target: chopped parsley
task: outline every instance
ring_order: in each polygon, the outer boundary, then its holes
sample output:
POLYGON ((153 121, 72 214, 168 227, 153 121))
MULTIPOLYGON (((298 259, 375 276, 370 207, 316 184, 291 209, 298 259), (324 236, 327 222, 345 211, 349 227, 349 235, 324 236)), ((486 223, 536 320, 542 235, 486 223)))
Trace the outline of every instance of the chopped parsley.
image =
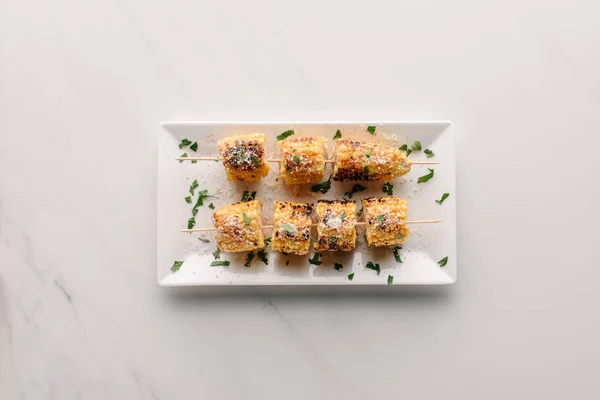
POLYGON ((229 266, 230 264, 230 262, 226 260, 216 261, 211 262, 210 266, 212 267, 219 266, 229 266))
POLYGON ((249 218, 244 211, 242 213, 245 225, 250 225, 250 220, 249 218))
POLYGON ((377 219, 378 224, 382 224, 383 220, 383 215, 379 215, 378 214, 377 219))
POLYGON ((298 163, 302 160, 301 159, 299 156, 295 155, 293 157, 293 162, 298 163))
POLYGON ((334 269, 338 271, 342 270, 343 269, 343 265, 339 263, 334 263, 334 269))
POLYGON ((344 194, 344 196, 350 199, 355 193, 363 191, 367 189, 368 188, 359 184, 355 184, 352 189, 344 194))
POLYGON ((409 154, 413 151, 410 149, 408 149, 408 145, 406 144, 404 144, 399 148, 402 152, 403 150, 406 154, 406 156, 411 155, 409 154))
POLYGON ((422 148, 421 143, 419 141, 415 141, 415 142, 412 146, 412 151, 420 151, 422 148))
POLYGON ((425 149, 424 152, 427 156, 428 158, 431 157, 435 156, 434 152, 433 151, 429 149, 425 149))
POLYGON ((240 201, 241 202, 246 202, 254 200, 257 192, 255 191, 253 191, 250 195, 248 190, 245 190, 240 201))
POLYGON ((332 175, 331 174, 327 181, 314 185, 311 186, 311 191, 314 192, 320 192, 324 194, 328 192, 330 190, 331 186, 331 179, 332 175))
POLYGON ((184 147, 189 146, 192 142, 186 138, 184 139, 183 139, 179 145, 179 148, 182 149, 184 147))
POLYGON ((363 171, 364 175, 368 175, 369 174, 369 170, 368 166, 364 166, 364 167, 363 171))
POLYGON ((340 130, 337 130, 333 138, 333 140, 336 140, 342 137, 341 132, 340 130))
POLYGON ((289 260, 286 260, 286 264, 284 265, 289 266, 289 260))
MULTIPOLYGON (((188 157, 188 154, 187 153, 183 153, 180 157, 188 157)), ((179 160, 180 164, 181 163, 185 160, 179 160)))
POLYGON ((204 238, 198 238, 198 240, 200 240, 202 242, 206 243, 210 243, 210 241, 208 239, 204 238))
POLYGON ((195 152, 197 151, 198 147, 198 142, 194 142, 190 147, 190 149, 194 151, 195 152))
POLYGON ((341 220, 343 221, 345 220, 347 216, 346 212, 343 212, 341 216, 341 220))
POLYGON ((445 257, 439 261, 438 260, 438 264, 441 266, 439 267, 443 267, 447 264, 448 258, 448 257, 445 257))
POLYGON ((194 180, 192 183, 192 184, 189 189, 190 192, 193 197, 194 193, 195 190, 199 185, 197 180, 194 180))
POLYGON ((370 158, 371 156, 372 155, 368 152, 367 152, 364 154, 366 158, 370 158))
POLYGON ((322 263, 319 259, 321 255, 321 253, 317 252, 315 254, 314 252, 313 258, 309 258, 309 263, 315 265, 321 265, 322 263))
POLYGON ((204 200, 208 199, 207 198, 213 197, 215 196, 210 196, 208 195, 208 191, 206 188, 205 190, 199 191, 198 194, 198 199, 194 207, 195 208, 197 208, 204 205, 204 200))
POLYGON ((220 259, 220 256, 221 252, 220 248, 216 247, 218 248, 212 253, 214 258, 216 259, 220 259))
POLYGON ((215 207, 213 203, 211 203, 208 205, 208 209, 209 208, 213 210, 215 209, 215 207))
POLYGON ((368 132, 373 135, 374 135, 376 130, 376 126, 368 126, 367 131, 368 132))
POLYGON ((445 200, 446 199, 448 198, 450 194, 448 193, 444 193, 441 198, 440 200, 435 200, 437 203, 441 205, 445 200))
POLYGON ((393 185, 388 182, 384 184, 382 188, 383 193, 387 194, 388 195, 393 195, 393 185))
POLYGON ((396 234, 395 237, 397 239, 401 239, 405 237, 404 235, 399 233, 400 234, 396 234))
POLYGON ((403 248, 400 246, 395 246, 393 250, 393 252, 396 262, 401 263, 403 263, 399 251, 403 248))
POLYGON ((285 139, 290 136, 294 135, 294 130, 287 130, 276 137, 277 140, 280 141, 285 139))
POLYGON ((246 268, 250 267, 251 263, 255 256, 254 252, 250 251, 252 252, 248 252, 244 265, 246 268))
POLYGON ((392 275, 388 275, 387 282, 388 285, 392 285, 394 278, 392 275))
POLYGON ((357 216, 360 217, 362 215, 363 211, 363 206, 361 206, 361 209, 357 212, 357 216))
POLYGON ((264 239, 265 246, 267 246, 271 244, 271 239, 272 241, 271 237, 267 237, 269 238, 264 239))
POLYGON ((282 228, 286 231, 293 234, 297 232, 297 229, 294 227, 286 223, 282 223, 281 225, 281 229, 282 228))
POLYGON ((194 227, 195 223, 195 218, 193 217, 188 219, 188 226, 187 224, 188 229, 192 229, 194 227))
POLYGON ((374 263, 369 261, 366 265, 366 268, 371 269, 375 271, 376 271, 377 275, 379 275, 381 270, 380 269, 380 265, 378 264, 374 264, 374 263))
POLYGON ((417 183, 424 183, 430 180, 434 175, 434 169, 432 169, 428 168, 428 169, 430 172, 429 174, 419 177, 417 183))
POLYGON ((354 273, 352 273, 348 275, 347 278, 349 281, 352 281, 354 277, 354 273))
POLYGON ((257 167, 261 166, 260 165, 260 164, 258 160, 255 156, 251 155, 253 156, 250 157, 253 164, 257 167))
POLYGON ((198 212, 198 208, 195 208, 195 206, 192 210, 193 217, 194 215, 195 217, 198 212))
POLYGON ((171 271, 173 272, 177 272, 181 267, 183 263, 183 261, 174 261, 173 266, 172 264, 171 271))
POLYGON ((185 199, 186 203, 190 204, 192 203, 192 199, 191 196, 189 196, 185 197, 185 199))
POLYGON ((261 261, 266 265, 268 265, 268 256, 267 252, 263 249, 262 249, 257 252, 257 256, 260 261, 261 261))

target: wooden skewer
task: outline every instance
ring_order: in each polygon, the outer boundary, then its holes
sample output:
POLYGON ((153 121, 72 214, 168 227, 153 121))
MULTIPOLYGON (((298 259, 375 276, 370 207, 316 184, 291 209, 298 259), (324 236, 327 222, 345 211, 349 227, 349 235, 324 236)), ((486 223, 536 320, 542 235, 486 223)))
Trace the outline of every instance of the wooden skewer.
MULTIPOLYGON (((180 229, 180 232, 203 232, 214 231, 218 229, 211 226, 211 228, 202 228, 184 229, 180 229)), ((416 220, 414 221, 405 221, 405 224, 421 224, 440 223, 444 220, 416 220)), ((263 225, 260 229, 273 229, 273 225, 263 225)), ((357 225, 366 225, 366 222, 357 222, 356 226, 357 225)), ((316 224, 311 225, 316 227, 316 224)))
MULTIPOLYGON (((222 161, 223 159, 219 157, 176 157, 175 159, 179 161, 184 161, 188 160, 193 161, 222 161)), ((440 162, 432 161, 413 161, 412 164, 415 165, 431 165, 440 164, 440 162)), ((268 159, 267 162, 272 163, 280 163, 282 159, 268 159)), ((335 160, 325 160, 324 163, 335 163, 335 160)))

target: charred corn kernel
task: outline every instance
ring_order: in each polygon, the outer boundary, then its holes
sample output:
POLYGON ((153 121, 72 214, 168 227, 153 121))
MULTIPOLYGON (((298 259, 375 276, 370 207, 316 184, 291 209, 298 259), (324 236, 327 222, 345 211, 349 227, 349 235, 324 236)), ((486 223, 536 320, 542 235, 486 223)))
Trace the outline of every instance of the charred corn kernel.
POLYGON ((392 197, 385 197, 379 198, 371 197, 362 199, 363 213, 366 223, 366 231, 365 235, 368 246, 392 246, 404 243, 407 239, 409 233, 409 229, 405 223, 408 207, 407 201, 403 199, 392 197))
POLYGON ((227 181, 257 181, 268 174, 269 167, 266 161, 266 141, 265 136, 261 133, 254 133, 254 134, 226 137, 219 141, 218 146, 226 172, 227 181))
POLYGON ((325 168, 326 150, 325 145, 328 140, 318 137, 292 137, 280 142, 281 161, 280 173, 285 179, 286 184, 290 185, 294 184, 317 183, 321 181, 324 173, 325 168))
POLYGON ((319 251, 350 251, 354 249, 356 244, 356 201, 318 200, 316 210, 318 222, 317 227, 317 239, 314 244, 314 248, 319 251))
POLYGON ((310 240, 310 233, 312 222, 313 205, 309 204, 279 201, 274 201, 274 223, 271 247, 276 251, 301 255, 307 254, 309 250, 310 240))
POLYGON ((257 200, 252 201, 237 203, 219 208, 213 213, 214 224, 217 229, 216 238, 216 242, 219 249, 224 252, 240 252, 263 248, 265 247, 264 238, 261 228, 262 220, 262 204, 257 200))
POLYGON ((334 152, 335 166, 334 164, 333 179, 336 181, 370 181, 389 180, 408 173, 412 164, 407 158, 404 152, 396 148, 381 144, 356 140, 349 138, 342 138, 335 141, 334 152))

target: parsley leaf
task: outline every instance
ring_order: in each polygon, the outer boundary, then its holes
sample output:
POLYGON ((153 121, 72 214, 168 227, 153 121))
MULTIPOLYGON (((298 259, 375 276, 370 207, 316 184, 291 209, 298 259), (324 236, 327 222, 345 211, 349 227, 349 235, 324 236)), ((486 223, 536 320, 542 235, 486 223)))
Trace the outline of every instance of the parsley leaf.
POLYGON ((401 263, 403 263, 399 251, 403 248, 400 246, 396 246, 395 248, 394 246, 393 252, 396 262, 401 263))
POLYGON ((212 267, 219 266, 229 266, 230 264, 230 262, 226 260, 221 260, 223 261, 215 261, 211 262, 210 266, 212 267))
POLYGON ((383 193, 390 195, 393 195, 393 185, 388 182, 384 184, 382 188, 383 193))
POLYGON ((387 282, 388 285, 392 285, 394 278, 392 275, 388 275, 387 282))
POLYGON ((331 174, 328 180, 318 184, 314 185, 311 186, 311 191, 314 192, 320 192, 324 194, 328 192, 330 190, 331 186, 331 179, 332 175, 331 174))
POLYGON ((360 217, 362 215, 363 211, 363 206, 361 206, 361 208, 357 213, 357 217, 360 217))
POLYGON ((379 215, 378 214, 377 219, 378 224, 382 224, 383 220, 383 215, 379 215))
POLYGON ((435 200, 437 203, 441 205, 445 200, 446 199, 448 198, 450 194, 448 193, 444 193, 441 198, 440 200, 435 200))
POLYGON ((431 157, 435 156, 435 155, 432 150, 428 149, 425 149, 424 152, 426 154, 428 158, 431 157))
POLYGON ((244 265, 246 268, 250 267, 252 261, 255 255, 254 252, 250 251, 252 252, 248 252, 244 265))
POLYGON ((197 151, 198 147, 198 142, 194 142, 190 147, 190 149, 194 151, 195 152, 197 151))
POLYGON ((188 220, 188 226, 187 224, 188 229, 192 229, 194 227, 195 223, 195 218, 193 217, 188 220))
POLYGON ((343 269, 343 265, 339 263, 334 263, 334 266, 335 270, 339 271, 343 269))
POLYGON ((192 213, 194 217, 195 217, 198 212, 198 208, 194 207, 192 210, 192 213))
MULTIPOLYGON (((188 154, 187 153, 183 153, 180 157, 188 157, 188 154)), ((180 164, 181 163, 186 160, 179 160, 180 164)))
POLYGON ((257 167, 261 166, 260 165, 260 164, 258 160, 255 156, 251 155, 253 156, 250 157, 253 164, 257 167))
POLYGON ((299 163, 301 160, 301 158, 299 156, 295 155, 293 156, 293 160, 295 163, 299 163))
POLYGON ((441 266, 439 267, 443 267, 447 264, 448 258, 448 257, 445 257, 439 261, 438 260, 438 264, 441 266))
POLYGON ((396 234, 395 237, 397 239, 401 239, 405 237, 404 235, 399 233, 400 234, 396 234))
POLYGON ((347 216, 346 212, 343 212, 341 216, 341 220, 343 221, 345 220, 347 216))
POLYGON ((376 126, 368 126, 367 130, 370 134, 374 135, 376 130, 376 126))
POLYGON ((183 263, 183 261, 174 261, 173 266, 172 264, 171 271, 173 272, 177 272, 179 270, 183 263))
POLYGON ((216 247, 218 248, 212 253, 214 258, 216 259, 220 259, 220 255, 221 251, 220 248, 216 247))
POLYGON ((337 130, 333 138, 333 140, 336 140, 342 137, 341 132, 340 130, 337 130))
POLYGON ((211 209, 214 210, 215 208, 214 204, 212 203, 211 203, 207 206, 211 209))
POLYGON ((246 202, 254 200, 257 192, 255 191, 253 191, 250 195, 248 190, 245 190, 240 201, 241 202, 246 202))
POLYGON ((286 223, 282 223, 280 226, 286 231, 293 234, 297 232, 297 229, 294 227, 286 223))
POLYGON ((363 191, 367 189, 368 188, 359 184, 355 184, 352 189, 344 194, 344 196, 350 199, 355 193, 363 191))
POLYGON ((193 197, 194 193, 195 190, 199 185, 197 180, 194 180, 192 183, 192 184, 189 189, 190 192, 193 197))
POLYGON ((368 152, 367 151, 364 155, 366 156, 364 157, 370 158, 371 156, 372 155, 368 152))
POLYGON ((257 252, 257 256, 259 260, 263 262, 264 264, 268 265, 268 256, 267 252, 263 249, 262 249, 257 252))
POLYGON ((183 139, 179 145, 179 148, 182 149, 182 148, 187 146, 191 144, 192 142, 186 138, 184 139, 183 139))
POLYGON ((284 265, 289 266, 289 260, 286 260, 286 264, 284 265))
POLYGON ((290 136, 294 135, 294 130, 287 130, 276 137, 277 140, 280 141, 285 139, 290 136))
POLYGON ((265 239, 264 240, 265 246, 267 246, 271 244, 271 242, 272 238, 270 237, 265 239))
POLYGON ((322 263, 319 259, 321 255, 321 253, 317 252, 315 254, 314 252, 313 259, 309 258, 309 263, 315 265, 321 265, 322 263))
POLYGON ((210 242, 208 239, 204 238, 200 238, 202 237, 198 238, 201 242, 207 243, 211 243, 210 242))
POLYGON ((429 181, 434 175, 434 169, 432 169, 428 168, 428 169, 430 172, 429 174, 419 177, 417 183, 423 183, 429 181))
POLYGON ((377 275, 379 275, 381 270, 380 271, 380 266, 379 264, 375 264, 369 261, 366 265, 366 268, 371 269, 375 271, 376 271, 377 275))
POLYGON ((363 171, 364 175, 368 175, 370 171, 369 170, 368 166, 364 166, 364 167, 363 171))
POLYGON ((408 145, 406 144, 404 144, 399 148, 402 152, 403 150, 406 154, 406 156, 411 155, 409 154, 413 151, 410 149, 408 149, 408 145))
POLYGON ((194 208, 199 208, 197 207, 203 206, 205 200, 210 197, 215 197, 213 196, 209 196, 208 194, 208 190, 206 189, 198 192, 198 196, 199 196, 195 205, 194 208))
POLYGON ((249 218, 244 211, 242 212, 245 225, 250 225, 250 220, 249 218))
POLYGON ((412 146, 412 151, 420 151, 422 148, 421 143, 419 141, 415 141, 415 142, 412 146))
POLYGON ((185 199, 186 203, 191 204, 192 202, 191 196, 189 196, 185 197, 185 199))
POLYGON ((354 277, 354 273, 352 273, 348 275, 347 278, 349 281, 352 281, 354 277))

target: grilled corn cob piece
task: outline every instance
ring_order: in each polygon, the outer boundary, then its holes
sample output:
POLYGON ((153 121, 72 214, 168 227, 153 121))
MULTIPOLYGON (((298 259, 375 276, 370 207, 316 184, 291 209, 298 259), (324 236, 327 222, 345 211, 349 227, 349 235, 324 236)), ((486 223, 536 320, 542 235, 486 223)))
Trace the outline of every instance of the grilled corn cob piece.
POLYGON ((265 136, 261 133, 254 133, 254 134, 226 137, 219 141, 218 146, 226 172, 227 181, 256 181, 267 175, 269 170, 265 155, 266 151, 265 145, 266 141, 265 136))
POLYGON ((363 212, 366 223, 366 231, 365 235, 368 246, 393 246, 406 242, 409 233, 409 229, 405 223, 407 213, 408 205, 406 200, 398 198, 390 197, 377 198, 372 197, 362 199, 363 212))
POLYGON ((356 201, 318 200, 316 210, 318 220, 317 231, 317 239, 313 247, 318 251, 350 251, 354 249, 356 244, 356 201))
POLYGON ((265 247, 264 238, 261 228, 262 220, 262 204, 257 200, 252 201, 237 203, 219 208, 213 213, 214 224, 217 229, 216 238, 216 242, 219 249, 224 252, 240 252, 263 248, 265 247))
POLYGON ((312 222, 313 205, 308 204, 280 201, 274 201, 274 225, 271 245, 273 250, 288 253, 300 255, 304 255, 308 253, 310 244, 310 233, 312 222))
POLYGON ((389 180, 396 177, 401 176, 409 172, 412 162, 406 159, 406 154, 402 151, 393 147, 381 144, 356 140, 349 138, 342 138, 335 141, 334 152, 335 165, 332 178, 336 181, 370 181, 389 180))
POLYGON ((281 162, 280 173, 285 179, 286 184, 290 185, 295 184, 316 183, 320 182, 323 176, 325 168, 326 151, 325 147, 326 139, 318 137, 292 137, 280 142, 281 162))

